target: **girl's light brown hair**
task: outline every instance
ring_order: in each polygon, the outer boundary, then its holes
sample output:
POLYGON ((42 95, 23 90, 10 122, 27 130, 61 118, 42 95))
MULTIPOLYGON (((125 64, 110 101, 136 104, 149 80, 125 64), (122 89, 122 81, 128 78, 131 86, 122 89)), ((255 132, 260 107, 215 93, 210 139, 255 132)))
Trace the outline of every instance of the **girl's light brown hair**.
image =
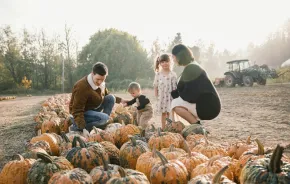
POLYGON ((167 54, 163 54, 159 56, 158 56, 155 62, 155 65, 154 70, 157 72, 159 72, 159 66, 162 61, 170 62, 170 56, 167 54))

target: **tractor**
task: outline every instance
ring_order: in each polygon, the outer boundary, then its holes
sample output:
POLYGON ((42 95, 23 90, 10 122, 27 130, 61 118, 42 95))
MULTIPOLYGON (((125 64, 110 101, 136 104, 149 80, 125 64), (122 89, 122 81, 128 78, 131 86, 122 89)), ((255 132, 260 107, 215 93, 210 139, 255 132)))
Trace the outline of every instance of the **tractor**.
POLYGON ((216 78, 214 82, 215 86, 222 86, 233 87, 237 84, 240 86, 252 87, 254 83, 255 82, 260 85, 266 85, 266 82, 267 78, 276 78, 279 76, 274 69, 268 69, 270 68, 266 65, 262 65, 260 66, 256 65, 250 66, 250 63, 248 59, 244 59, 240 60, 236 60, 228 61, 227 63, 228 67, 228 71, 224 73, 225 77, 223 78, 216 78))

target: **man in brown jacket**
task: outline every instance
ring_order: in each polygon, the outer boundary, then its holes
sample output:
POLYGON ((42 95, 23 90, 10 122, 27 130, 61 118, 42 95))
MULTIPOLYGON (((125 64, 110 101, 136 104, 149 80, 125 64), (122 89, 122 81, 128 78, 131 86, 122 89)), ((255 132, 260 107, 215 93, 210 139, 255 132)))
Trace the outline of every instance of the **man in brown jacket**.
POLYGON ((125 103, 126 101, 109 93, 105 85, 105 80, 108 74, 108 69, 106 65, 102 62, 98 62, 92 67, 92 72, 88 75, 77 81, 73 88, 72 95, 69 107, 70 114, 73 116, 72 120, 73 124, 70 128, 71 131, 81 131, 85 128, 89 131, 91 131, 94 125, 98 128, 104 128, 106 125, 115 103, 125 103))

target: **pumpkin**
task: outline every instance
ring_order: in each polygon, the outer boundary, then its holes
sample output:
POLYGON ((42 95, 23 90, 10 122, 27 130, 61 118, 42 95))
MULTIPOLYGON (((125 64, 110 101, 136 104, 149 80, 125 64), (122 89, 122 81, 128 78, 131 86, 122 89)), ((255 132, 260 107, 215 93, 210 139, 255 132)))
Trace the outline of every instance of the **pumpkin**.
POLYGON ((248 136, 248 137, 246 141, 239 141, 235 143, 231 144, 227 150, 228 154, 228 156, 233 157, 235 159, 239 159, 242 154, 248 150, 252 148, 255 148, 256 146, 252 144, 251 143, 251 136, 248 136))
POLYGON ((137 140, 140 140, 147 143, 148 140, 146 139, 145 134, 145 130, 140 127, 139 126, 140 130, 141 133, 140 134, 136 134, 135 137, 137 140))
POLYGON ((183 128, 184 130, 185 126, 181 121, 172 121, 171 119, 167 118, 166 117, 167 122, 165 126, 165 129, 163 130, 175 133, 180 133, 181 135, 183 128))
POLYGON ((205 142, 204 135, 198 134, 190 134, 192 135, 188 135, 186 138, 187 144, 188 142, 188 147, 191 149, 197 145, 200 144, 204 144, 205 142))
POLYGON ((120 175, 118 171, 119 166, 118 165, 108 164, 108 159, 107 161, 103 155, 102 156, 103 164, 105 165, 99 166, 98 166, 91 170, 90 175, 92 177, 93 181, 93 183, 97 184, 101 183, 105 183, 113 177, 120 177, 120 175))
POLYGON ((184 142, 187 152, 187 154, 184 154, 177 159, 184 164, 188 171, 189 175, 191 175, 191 171, 197 166, 208 161, 210 159, 204 155, 200 153, 195 152, 191 152, 191 151, 186 141, 184 141, 185 143, 184 142))
POLYGON ((60 136, 57 135, 53 133, 45 133, 43 134, 42 134, 38 136, 32 138, 30 142, 33 143, 35 143, 39 141, 44 141, 48 142, 51 150, 51 154, 54 156, 59 156, 59 147, 62 141, 60 136))
POLYGON ((161 150, 163 148, 168 148, 172 143, 175 147, 179 148, 180 146, 180 140, 174 133, 168 132, 161 132, 161 128, 159 126, 157 133, 155 134, 149 139, 148 144, 151 149, 153 148, 153 145, 155 145, 157 150, 161 150))
POLYGON ((151 183, 158 184, 166 183, 179 184, 185 184, 187 183, 187 179, 188 173, 186 168, 183 163, 182 163, 178 160, 169 160, 169 161, 158 151, 156 151, 157 154, 161 160, 161 162, 157 162, 153 167, 151 171, 150 178, 151 183))
POLYGON ((110 133, 113 138, 115 139, 115 133, 119 128, 123 126, 122 124, 118 123, 111 123, 113 124, 108 124, 105 129, 106 132, 110 133))
POLYGON ((211 173, 217 173, 223 166, 219 163, 221 162, 217 162, 214 164, 215 161, 221 158, 221 156, 215 156, 211 158, 210 157, 209 161, 203 163, 197 166, 191 171, 191 175, 190 177, 191 179, 199 175, 211 173))
POLYGON ((148 142, 150 138, 151 137, 155 134, 156 130, 157 130, 153 124, 150 125, 152 126, 147 126, 147 128, 145 130, 145 137, 147 141, 148 142))
POLYGON ((146 178, 150 178, 150 176, 151 170, 155 163, 160 160, 156 153, 156 149, 154 145, 152 151, 148 152, 142 153, 137 160, 136 166, 136 170, 141 172, 145 174, 148 177, 146 178))
POLYGON ((201 124, 193 123, 195 124, 192 124, 188 126, 187 126, 183 129, 181 133, 182 133, 182 134, 185 139, 188 135, 195 134, 202 134, 207 133, 207 132, 201 124))
POLYGON ((49 184, 93 184, 93 181, 91 176, 84 170, 80 168, 76 168, 71 170, 66 170, 55 173, 53 175, 50 179, 48 183, 49 184))
POLYGON ((24 184, 28 183, 26 181, 28 172, 32 165, 35 161, 35 159, 25 159, 20 155, 17 156, 21 159, 17 160, 9 161, 9 162, 5 164, 0 174, 0 184, 13 184, 15 183, 20 184, 24 184))
POLYGON ((215 175, 211 173, 197 176, 196 177, 191 179, 188 183, 189 184, 221 184, 234 184, 236 183, 230 180, 225 176, 223 176, 223 174, 228 168, 228 166, 225 166, 215 174, 215 175))
POLYGON ((142 173, 141 172, 130 169, 125 169, 121 167, 119 167, 118 170, 120 174, 121 177, 112 177, 106 184, 140 184, 150 184, 150 183, 146 176, 142 173))
POLYGON ((85 142, 84 143, 80 137, 75 137, 72 143, 72 149, 67 152, 66 158, 75 166, 73 167, 78 167, 83 169, 89 172, 95 167, 101 165, 103 165, 102 156, 103 154, 105 158, 105 159, 109 159, 108 155, 103 147, 103 146, 96 142, 89 145, 88 146, 85 142), (81 147, 77 147, 76 144, 78 141, 81 147))
POLYGON ((41 133, 55 133, 59 134, 60 132, 60 119, 57 117, 50 116, 52 117, 49 120, 45 120, 42 124, 41 129, 41 133))
POLYGON ((111 165, 112 164, 120 165, 119 153, 120 153, 119 149, 112 143, 107 141, 104 141, 100 143, 104 148, 108 154, 110 161, 111 165))
POLYGON ((72 143, 69 139, 65 133, 66 132, 62 132, 61 135, 63 139, 63 141, 60 146, 60 154, 61 156, 65 156, 70 149, 72 148, 72 143))
POLYGON ((264 145, 257 139, 255 140, 258 146, 258 148, 253 149, 253 148, 245 152, 240 156, 238 161, 237 162, 235 166, 235 175, 237 181, 240 176, 240 174, 242 169, 250 159, 253 160, 259 159, 260 158, 264 158, 265 156, 265 152, 264 145))
POLYGON ((98 142, 107 141, 114 143, 113 144, 115 143, 113 135, 112 137, 111 134, 101 129, 94 127, 93 126, 93 130, 90 133, 89 142, 96 142, 94 141, 98 142))
POLYGON ((139 156, 143 153, 150 151, 150 150, 148 147, 147 143, 144 142, 139 140, 136 140, 135 136, 130 136, 130 138, 131 140, 122 145, 122 146, 120 149, 120 164, 121 166, 126 168, 135 169, 136 167, 136 163, 139 156))
POLYGON ((48 142, 46 141, 40 141, 33 143, 33 144, 29 142, 26 144, 26 149, 27 151, 32 150, 36 148, 41 148, 47 153, 51 155, 51 150, 48 142))
POLYGON ((226 151, 221 145, 215 144, 211 142, 208 141, 206 137, 207 136, 204 136, 205 140, 205 144, 201 144, 197 145, 193 148, 192 149, 191 151, 195 152, 199 152, 208 157, 209 158, 210 158, 217 155, 223 156, 227 156, 228 155, 226 151))
POLYGON ((35 162, 34 162, 29 171, 28 174, 27 180, 28 184, 47 184, 49 180, 52 176, 55 173, 64 170, 69 170, 73 169, 73 167, 69 161, 63 157, 61 157, 49 156, 48 154, 38 153, 37 154, 37 155, 39 159, 35 162))
POLYGON ((118 129, 115 133, 115 143, 118 148, 121 148, 122 145, 128 141, 129 141, 129 137, 127 136, 131 135, 140 134, 140 130, 137 126, 130 124, 123 126, 118 129))
POLYGON ((126 124, 124 125, 133 124, 134 120, 132 115, 128 112, 125 112, 125 111, 121 113, 117 113, 117 117, 118 123, 124 124, 122 123, 126 124))
POLYGON ((83 134, 82 133, 74 132, 68 132, 70 133, 66 133, 66 135, 70 141, 71 143, 73 140, 75 136, 76 138, 76 136, 81 138, 84 142, 87 142, 88 140, 89 135, 88 137, 83 136, 83 134))
POLYGON ((61 132, 64 131, 62 132, 68 133, 69 132, 69 128, 72 124, 71 118, 69 116, 65 118, 61 118, 61 120, 59 126, 61 132))
POLYGON ((173 144, 171 144, 169 148, 163 148, 159 151, 165 156, 165 158, 169 160, 176 159, 177 159, 182 155, 186 154, 186 153, 183 149, 179 148, 175 148, 173 144))
POLYGON ((240 183, 243 184, 252 183, 250 184, 270 183, 274 183, 289 184, 290 182, 290 163, 286 162, 282 162, 281 160, 283 153, 284 148, 282 147, 278 144, 270 158, 261 158, 256 160, 252 160, 248 161, 246 165, 243 168, 241 172, 240 179, 240 183))

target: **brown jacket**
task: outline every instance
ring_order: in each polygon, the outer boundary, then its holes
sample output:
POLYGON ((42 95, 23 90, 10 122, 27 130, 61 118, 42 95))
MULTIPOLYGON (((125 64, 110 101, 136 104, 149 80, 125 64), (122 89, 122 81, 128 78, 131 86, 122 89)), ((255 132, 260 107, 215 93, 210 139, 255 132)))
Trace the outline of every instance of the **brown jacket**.
MULTIPOLYGON (((104 96, 108 95, 109 93, 107 88, 105 88, 105 92, 103 93, 102 94, 100 88, 96 89, 98 90, 93 90, 87 80, 87 76, 84 77, 78 81, 76 83, 73 88, 71 99, 69 107, 69 113, 73 115, 76 125, 77 123, 78 128, 82 129, 85 128, 84 112, 90 110, 92 110, 96 108, 101 104, 102 104, 104 96)), ((116 103, 120 103, 121 99, 122 98, 116 97, 116 103)))

